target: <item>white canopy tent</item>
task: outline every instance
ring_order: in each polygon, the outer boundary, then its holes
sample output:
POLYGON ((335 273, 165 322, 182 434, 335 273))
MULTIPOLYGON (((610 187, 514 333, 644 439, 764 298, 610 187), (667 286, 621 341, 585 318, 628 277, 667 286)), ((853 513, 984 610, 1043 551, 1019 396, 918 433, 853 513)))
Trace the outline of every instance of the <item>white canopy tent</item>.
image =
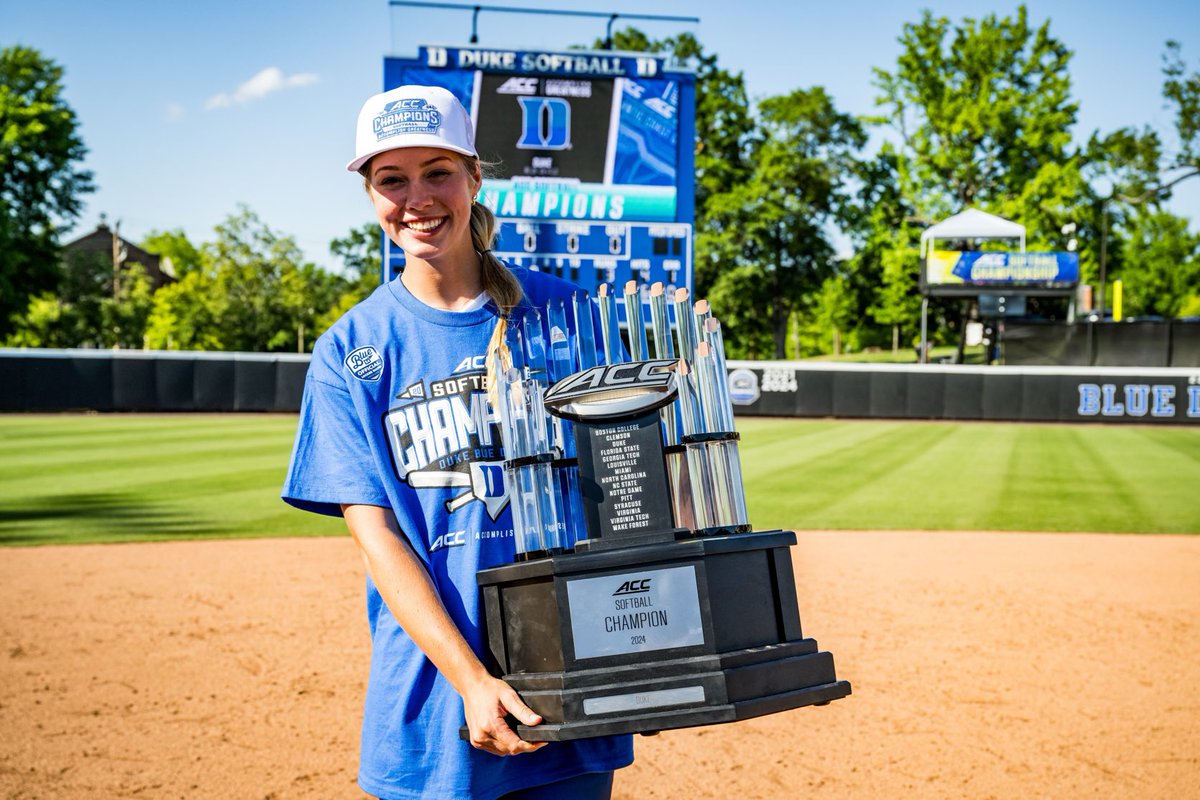
MULTIPOLYGON (((1025 226, 975 208, 969 208, 927 228, 921 235, 921 259, 925 259, 927 253, 934 250, 936 239, 959 241, 968 240, 1003 239, 1018 240, 1020 252, 1025 252, 1025 226)), ((921 321, 919 353, 918 363, 928 363, 928 295, 923 293, 921 307, 921 321)))
POLYGON ((929 227, 921 234, 921 258, 925 257, 927 252, 937 248, 932 245, 936 239, 951 240, 1013 239, 1019 240, 1021 253, 1025 251, 1025 226, 977 209, 969 208, 929 227))

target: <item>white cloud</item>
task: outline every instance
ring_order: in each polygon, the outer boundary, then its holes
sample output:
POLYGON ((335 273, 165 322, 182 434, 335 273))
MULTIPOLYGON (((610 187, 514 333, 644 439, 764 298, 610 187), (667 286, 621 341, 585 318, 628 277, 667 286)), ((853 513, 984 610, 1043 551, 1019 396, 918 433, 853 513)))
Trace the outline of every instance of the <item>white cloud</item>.
POLYGON ((314 73, 298 73, 286 77, 278 67, 267 67, 242 84, 231 94, 220 93, 210 98, 206 103, 206 109, 211 109, 244 104, 251 101, 260 99, 271 93, 285 89, 304 86, 315 82, 320 78, 314 73))
POLYGON ((167 122, 172 123, 176 122, 183 118, 186 110, 183 105, 176 103, 170 103, 166 106, 165 113, 165 118, 167 122))

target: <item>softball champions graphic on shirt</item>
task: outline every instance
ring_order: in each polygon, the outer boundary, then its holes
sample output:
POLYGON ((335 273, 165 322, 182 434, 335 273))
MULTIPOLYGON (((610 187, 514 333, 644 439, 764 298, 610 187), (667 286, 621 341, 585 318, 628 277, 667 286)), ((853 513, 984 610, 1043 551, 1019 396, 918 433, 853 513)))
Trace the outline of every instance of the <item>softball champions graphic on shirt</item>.
POLYGON ((503 475, 499 420, 488 404, 484 356, 464 359, 450 376, 412 385, 399 394, 397 399, 405 402, 388 410, 381 419, 397 477, 416 490, 453 488, 460 490, 446 505, 447 511, 453 512, 475 499, 483 502, 490 517, 495 520, 509 501, 503 475))

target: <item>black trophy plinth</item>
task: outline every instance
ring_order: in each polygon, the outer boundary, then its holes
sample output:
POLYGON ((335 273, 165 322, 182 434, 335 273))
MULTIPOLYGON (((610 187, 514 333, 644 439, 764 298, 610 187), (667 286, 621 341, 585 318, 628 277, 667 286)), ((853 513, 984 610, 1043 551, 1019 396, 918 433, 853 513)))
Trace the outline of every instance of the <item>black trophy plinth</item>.
POLYGON ((850 683, 836 679, 832 654, 819 651, 815 640, 802 637, 789 550, 796 537, 788 530, 703 538, 553 557, 494 568, 479 572, 492 655, 503 678, 544 721, 539 726, 517 726, 518 735, 528 741, 558 741, 621 733, 648 732, 734 721, 805 706, 823 704, 850 694, 850 683))
POLYGON ((518 735, 529 741, 561 740, 723 723, 830 701, 850 695, 850 683, 836 679, 832 655, 802 635, 789 549, 797 540, 790 530, 701 536, 675 524, 658 410, 676 397, 673 359, 601 366, 566 378, 544 395, 552 414, 572 420, 588 537, 575 545, 575 552, 503 565, 478 572, 493 668, 544 721, 536 726, 517 726, 518 735))

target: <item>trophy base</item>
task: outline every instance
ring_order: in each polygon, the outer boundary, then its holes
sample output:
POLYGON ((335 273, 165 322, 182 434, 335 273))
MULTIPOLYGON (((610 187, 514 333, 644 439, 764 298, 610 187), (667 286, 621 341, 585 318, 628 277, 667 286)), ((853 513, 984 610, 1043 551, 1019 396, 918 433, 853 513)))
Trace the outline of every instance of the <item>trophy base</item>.
POLYGON ((525 741, 561 741, 629 733, 653 734, 663 730, 727 723, 813 705, 823 705, 851 694, 850 683, 836 679, 832 654, 818 651, 814 639, 803 640, 699 658, 649 662, 624 668, 537 675, 508 675, 504 678, 536 712, 549 721, 536 726, 515 725, 516 732, 525 741))
POLYGON ((544 723, 515 729, 527 741, 559 741, 623 733, 641 733, 730 722, 811 705, 821 705, 851 694, 850 683, 836 679, 833 656, 802 635, 789 549, 796 541, 791 531, 768 531, 608 548, 500 566, 478 572, 494 672, 512 686, 544 723))

